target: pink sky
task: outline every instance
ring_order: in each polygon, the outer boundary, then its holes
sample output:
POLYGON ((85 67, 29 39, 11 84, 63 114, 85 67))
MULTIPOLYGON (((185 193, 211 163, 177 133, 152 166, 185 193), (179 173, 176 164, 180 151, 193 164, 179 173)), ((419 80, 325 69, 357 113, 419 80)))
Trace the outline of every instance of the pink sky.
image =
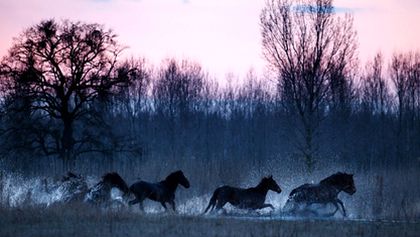
MULTIPOLYGON (((47 18, 79 20, 88 22, 104 24, 107 28, 112 28, 119 36, 119 42, 130 47, 125 52, 125 56, 144 57, 152 63, 157 64, 166 58, 171 57, 192 59, 200 63, 211 74, 222 78, 228 73, 233 73, 241 77, 245 75, 250 68, 254 68, 258 73, 263 73, 265 64, 261 51, 261 43, 259 23, 259 14, 266 0, 0 0, 0 56, 5 55, 12 42, 12 38, 19 35, 22 30, 47 18)), ((398 50, 405 51, 411 49, 420 50, 420 1, 416 0, 335 0, 335 6, 354 12, 355 26, 358 32, 360 58, 364 61, 380 50, 387 56, 398 50)))

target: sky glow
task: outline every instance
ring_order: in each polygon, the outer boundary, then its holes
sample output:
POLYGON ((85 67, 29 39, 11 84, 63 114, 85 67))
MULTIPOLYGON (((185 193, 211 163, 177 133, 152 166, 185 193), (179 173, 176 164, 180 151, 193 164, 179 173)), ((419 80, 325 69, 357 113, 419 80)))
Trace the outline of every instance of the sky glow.
MULTIPOLYGON (((259 24, 259 14, 266 0, 1 0, 0 5, 0 56, 4 56, 12 43, 12 38, 17 36, 26 28, 48 18, 78 20, 93 23, 99 23, 114 30, 118 35, 119 42, 129 47, 123 54, 128 57, 144 57, 153 64, 157 65, 163 60, 170 57, 193 60, 201 64, 209 73, 218 77, 224 77, 228 72, 242 77, 253 67, 257 73, 263 73, 266 64, 261 54, 261 40, 259 24)), ((394 51, 420 50, 420 1, 414 0, 337 0, 334 5, 339 9, 337 13, 350 12, 354 14, 355 27, 358 32, 359 46, 359 55, 362 62, 373 57, 379 50, 388 58, 394 51)))

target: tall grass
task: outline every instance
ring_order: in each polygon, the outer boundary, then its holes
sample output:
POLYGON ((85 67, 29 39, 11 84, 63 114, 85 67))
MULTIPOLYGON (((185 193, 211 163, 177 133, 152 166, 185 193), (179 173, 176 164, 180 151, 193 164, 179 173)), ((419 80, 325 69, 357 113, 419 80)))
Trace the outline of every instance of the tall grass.
POLYGON ((142 214, 129 209, 113 210, 104 210, 81 204, 68 204, 66 205, 54 205, 47 208, 34 207, 10 208, 0 207, 0 236, 53 236, 57 237, 64 236, 171 236, 239 236, 243 237, 260 236, 344 236, 413 236, 417 236, 420 223, 383 222, 376 222, 325 220, 291 220, 271 219, 233 218, 225 216, 176 215, 172 214, 142 214))

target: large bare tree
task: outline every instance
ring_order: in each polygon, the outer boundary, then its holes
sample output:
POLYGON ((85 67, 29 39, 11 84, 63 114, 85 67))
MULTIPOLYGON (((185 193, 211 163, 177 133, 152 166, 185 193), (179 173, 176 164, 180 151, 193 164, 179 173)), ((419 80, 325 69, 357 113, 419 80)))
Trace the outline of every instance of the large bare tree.
POLYGON ((345 88, 345 80, 350 67, 354 65, 356 45, 356 34, 353 28, 353 21, 351 16, 347 14, 343 17, 337 16, 332 4, 332 0, 299 0, 295 1, 285 0, 268 0, 260 16, 262 36, 263 54, 268 63, 278 74, 278 87, 283 100, 287 106, 288 111, 296 114, 300 123, 298 131, 300 137, 297 146, 303 155, 309 168, 313 166, 317 148, 314 141, 319 125, 328 109, 327 103, 329 98, 341 88, 345 88))
POLYGON ((3 135, 13 134, 20 132, 27 135, 31 140, 26 144, 48 155, 56 154, 65 160, 72 160, 79 152, 94 151, 99 151, 99 142, 90 131, 98 129, 101 125, 100 113, 95 113, 94 105, 105 99, 119 87, 127 86, 130 82, 136 78, 136 69, 125 66, 119 67, 117 60, 123 49, 116 41, 116 35, 110 30, 106 30, 100 25, 66 21, 58 22, 54 20, 46 20, 25 30, 19 37, 15 38, 9 53, 3 60, 1 64, 1 82, 3 91, 9 102, 9 108, 16 112, 24 110, 31 116, 26 119, 38 117, 45 126, 40 130, 39 126, 23 131, 19 131, 17 126, 7 129, 3 135), (89 121, 89 126, 81 124, 75 132, 76 122, 89 121), (38 135, 30 136, 34 131, 38 131, 38 135))

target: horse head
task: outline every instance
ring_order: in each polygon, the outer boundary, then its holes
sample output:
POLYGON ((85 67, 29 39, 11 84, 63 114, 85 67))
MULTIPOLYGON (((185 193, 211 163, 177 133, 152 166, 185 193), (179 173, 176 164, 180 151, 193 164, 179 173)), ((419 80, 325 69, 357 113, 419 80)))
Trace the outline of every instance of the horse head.
POLYGON ((354 183, 353 174, 350 174, 344 173, 342 177, 342 183, 343 191, 351 195, 352 195, 356 192, 356 188, 354 183))
POLYGON ((177 170, 179 171, 173 172, 173 173, 169 175, 167 179, 169 179, 169 178, 174 180, 179 184, 186 188, 189 188, 190 186, 190 184, 188 180, 185 176, 183 172, 181 170, 177 170))
POLYGON ((270 176, 266 177, 263 178, 262 183, 266 184, 265 185, 268 189, 273 191, 277 193, 281 193, 282 190, 281 189, 274 179, 273 178, 271 174, 270 176))

